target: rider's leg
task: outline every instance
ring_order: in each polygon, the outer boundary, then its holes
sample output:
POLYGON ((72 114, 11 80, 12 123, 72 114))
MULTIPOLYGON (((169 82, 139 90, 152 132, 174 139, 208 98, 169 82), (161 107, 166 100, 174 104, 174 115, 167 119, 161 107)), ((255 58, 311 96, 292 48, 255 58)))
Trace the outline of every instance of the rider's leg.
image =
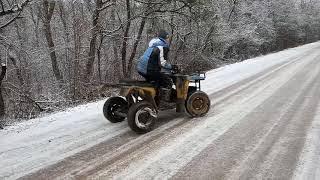
POLYGON ((159 77, 160 77, 159 80, 160 90, 161 98, 166 101, 170 101, 171 99, 172 87, 173 83, 171 78, 167 74, 163 74, 161 73, 159 77))
POLYGON ((140 75, 145 78, 146 81, 148 81, 148 75, 144 74, 140 72, 138 72, 139 74, 140 75))

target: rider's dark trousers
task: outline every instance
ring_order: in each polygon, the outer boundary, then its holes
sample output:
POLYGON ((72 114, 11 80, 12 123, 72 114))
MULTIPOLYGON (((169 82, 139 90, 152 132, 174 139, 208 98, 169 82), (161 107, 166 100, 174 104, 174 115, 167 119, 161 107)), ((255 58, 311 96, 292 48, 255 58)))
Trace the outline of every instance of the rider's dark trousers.
POLYGON ((149 74, 145 75, 139 72, 139 74, 145 78, 147 82, 149 82, 153 84, 155 84, 156 87, 166 88, 171 89, 171 88, 173 84, 171 79, 169 75, 159 72, 147 73, 149 74))

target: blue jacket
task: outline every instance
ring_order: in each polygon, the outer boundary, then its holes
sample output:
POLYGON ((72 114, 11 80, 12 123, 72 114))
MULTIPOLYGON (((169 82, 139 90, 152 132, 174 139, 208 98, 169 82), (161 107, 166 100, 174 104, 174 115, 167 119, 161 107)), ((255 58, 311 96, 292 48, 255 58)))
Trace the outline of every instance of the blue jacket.
POLYGON ((148 49, 144 52, 143 56, 141 56, 138 62, 137 67, 138 72, 139 72, 145 75, 156 72, 160 72, 162 68, 166 69, 170 69, 172 68, 170 64, 168 63, 167 62, 169 47, 168 43, 163 39, 161 38, 155 38, 150 41, 148 49))

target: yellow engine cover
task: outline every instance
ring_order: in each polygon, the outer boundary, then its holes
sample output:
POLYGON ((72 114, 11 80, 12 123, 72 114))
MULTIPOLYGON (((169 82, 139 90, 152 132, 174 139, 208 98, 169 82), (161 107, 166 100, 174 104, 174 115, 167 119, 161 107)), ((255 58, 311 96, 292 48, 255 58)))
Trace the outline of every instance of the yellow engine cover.
POLYGON ((177 99, 182 99, 186 100, 188 94, 189 80, 184 80, 182 81, 177 81, 176 86, 177 90, 176 88, 177 92, 177 99))
POLYGON ((152 87, 124 87, 126 88, 121 88, 120 93, 120 95, 125 97, 126 96, 131 93, 137 93, 141 96, 143 97, 147 95, 151 95, 151 96, 153 99, 156 95, 156 89, 152 87))

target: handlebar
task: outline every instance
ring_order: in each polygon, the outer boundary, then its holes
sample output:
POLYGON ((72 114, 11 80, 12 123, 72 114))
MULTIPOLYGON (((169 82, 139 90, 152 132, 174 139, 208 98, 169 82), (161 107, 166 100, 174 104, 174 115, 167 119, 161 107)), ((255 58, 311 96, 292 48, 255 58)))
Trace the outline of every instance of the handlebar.
POLYGON ((189 76, 187 77, 191 80, 202 80, 206 79, 206 73, 201 71, 198 71, 190 74, 186 74, 182 73, 182 69, 180 67, 182 66, 176 65, 172 65, 171 64, 172 68, 170 71, 169 69, 165 70, 165 73, 168 75, 172 77, 183 76, 189 76))

